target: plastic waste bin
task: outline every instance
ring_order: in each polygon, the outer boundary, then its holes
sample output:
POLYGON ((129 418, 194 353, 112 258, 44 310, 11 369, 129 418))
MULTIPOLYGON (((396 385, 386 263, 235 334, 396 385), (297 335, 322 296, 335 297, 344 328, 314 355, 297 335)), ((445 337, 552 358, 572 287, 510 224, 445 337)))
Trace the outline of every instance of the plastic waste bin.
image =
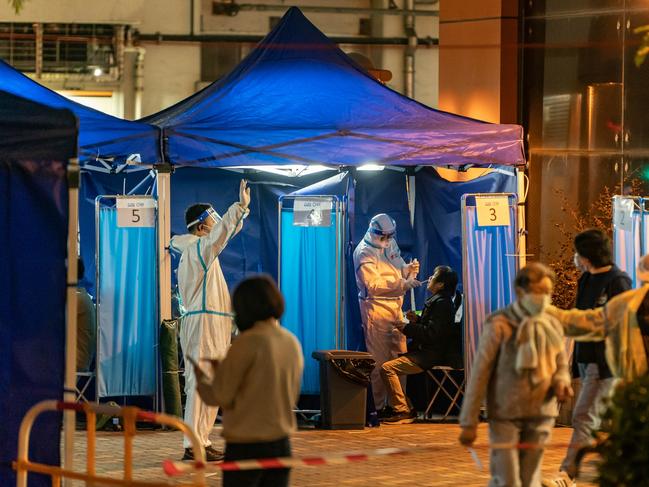
POLYGON ((321 426, 326 429, 364 429, 366 413, 367 387, 370 381, 370 374, 376 364, 370 353, 342 350, 326 350, 324 351, 314 351, 311 356, 320 362, 320 390, 321 412, 321 426))

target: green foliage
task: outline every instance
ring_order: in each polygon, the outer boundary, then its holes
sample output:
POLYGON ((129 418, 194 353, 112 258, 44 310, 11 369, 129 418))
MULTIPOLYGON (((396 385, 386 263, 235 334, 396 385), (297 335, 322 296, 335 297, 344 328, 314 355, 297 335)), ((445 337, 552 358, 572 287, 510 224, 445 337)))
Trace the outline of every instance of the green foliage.
POLYGON ((599 472, 598 482, 601 487, 628 487, 645 486, 649 485, 649 374, 645 374, 632 382, 617 390, 604 417, 604 424, 609 435, 596 449, 602 457, 602 461, 598 468, 599 472))
POLYGON ((640 67, 644 62, 649 51, 649 25, 645 25, 634 29, 633 32, 635 34, 643 34, 640 44, 635 54, 634 59, 636 67, 640 67))
MULTIPOLYGON (((561 205, 562 218, 558 221, 553 222, 555 232, 553 236, 558 242, 557 250, 546 253, 545 263, 551 267, 556 275, 556 280, 553 297, 553 304, 562 309, 571 309, 574 305, 576 294, 576 284, 580 274, 573 262, 574 251, 573 240, 576 234, 589 228, 599 228, 612 238, 613 196, 622 193, 623 188, 618 184, 613 187, 604 186, 586 211, 581 213, 572 202, 573 197, 560 189, 553 190, 556 199, 561 205)), ((643 194, 642 181, 635 177, 625 182, 624 194, 637 195, 643 194)))
POLYGON ((14 10, 16 14, 18 14, 24 5, 24 4, 26 0, 8 0, 8 2, 12 7, 14 10))

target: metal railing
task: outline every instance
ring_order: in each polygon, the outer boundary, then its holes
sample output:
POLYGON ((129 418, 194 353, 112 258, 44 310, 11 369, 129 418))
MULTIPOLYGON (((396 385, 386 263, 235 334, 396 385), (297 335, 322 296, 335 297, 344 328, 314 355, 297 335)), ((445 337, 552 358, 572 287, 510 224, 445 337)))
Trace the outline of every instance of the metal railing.
MULTIPOLYGON (((45 474, 52 477, 52 487, 60 487, 62 478, 73 479, 82 481, 91 486, 107 485, 127 487, 141 487, 168 486, 168 482, 133 480, 133 440, 136 433, 136 421, 144 421, 169 426, 179 430, 191 440, 197 466, 205 464, 205 452, 194 432, 181 420, 172 416, 143 411, 135 407, 119 407, 90 403, 72 403, 53 400, 38 402, 29 410, 21 422, 19 433, 17 459, 12 465, 17 474, 17 487, 27 487, 28 472, 45 474), (28 456, 31 431, 35 420, 41 413, 49 411, 67 411, 85 412, 87 421, 87 430, 86 469, 84 473, 55 466, 30 461, 28 456), (124 471, 122 479, 97 475, 96 470, 96 414, 104 414, 123 417, 124 431, 124 471)), ((192 482, 178 485, 201 487, 206 485, 204 471, 199 469, 193 475, 192 482)))

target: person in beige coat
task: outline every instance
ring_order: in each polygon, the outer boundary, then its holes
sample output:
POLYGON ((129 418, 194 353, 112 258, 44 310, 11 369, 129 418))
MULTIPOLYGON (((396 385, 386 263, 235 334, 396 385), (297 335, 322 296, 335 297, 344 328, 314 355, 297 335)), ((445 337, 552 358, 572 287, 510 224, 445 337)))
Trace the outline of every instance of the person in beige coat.
POLYGON ((614 297, 602 307, 591 310, 562 310, 550 305, 548 313, 560 321, 565 328, 567 336, 574 336, 579 340, 606 340, 606 357, 610 370, 616 378, 624 382, 629 382, 648 371, 649 332, 646 318, 649 314, 649 254, 640 259, 636 275, 643 285, 639 288, 625 292, 614 297))
POLYGON ((532 263, 519 271, 514 282, 518 299, 510 306, 497 311, 487 318, 482 331, 477 354, 473 362, 460 417, 461 434, 459 439, 462 444, 469 446, 476 440, 481 405, 486 395, 490 444, 512 445, 512 448, 493 448, 490 454, 490 487, 541 487, 540 467, 543 456, 543 446, 549 439, 558 412, 557 401, 572 396, 571 381, 565 349, 563 328, 557 320, 546 313, 553 291, 554 273, 541 263, 532 263), (519 443, 536 444, 538 448, 516 449, 519 443))

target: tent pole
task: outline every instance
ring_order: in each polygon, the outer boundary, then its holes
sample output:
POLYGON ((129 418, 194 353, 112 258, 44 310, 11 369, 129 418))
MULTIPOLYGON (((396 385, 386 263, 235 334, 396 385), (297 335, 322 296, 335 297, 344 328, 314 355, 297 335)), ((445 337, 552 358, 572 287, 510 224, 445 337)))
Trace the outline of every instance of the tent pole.
MULTIPOLYGON (((170 220, 171 215, 170 208, 170 179, 172 167, 168 162, 154 165, 156 173, 155 177, 157 200, 158 205, 157 212, 158 269, 159 319, 158 326, 164 320, 172 319, 171 300, 171 256, 169 251, 171 227, 170 220)), ((156 396, 155 407, 156 411, 161 412, 164 406, 163 401, 158 400, 160 387, 159 382, 160 375, 159 370, 156 374, 156 396)))
MULTIPOLYGON (((130 195, 137 194, 137 192, 150 178, 154 178, 156 174, 152 169, 145 177, 142 181, 141 181, 127 193, 125 194, 130 195)), ((148 189, 147 192, 148 194, 148 189)))
POLYGON ((158 207, 157 215, 158 223, 158 255, 160 314, 160 320, 171 319, 171 257, 168 251, 170 240, 171 227, 170 222, 170 186, 171 166, 167 164, 155 165, 157 185, 158 207))
POLYGON ((415 29, 414 4, 414 0, 405 0, 403 9, 409 13, 404 18, 404 28, 408 41, 404 56, 404 86, 405 84, 404 94, 409 98, 414 98, 415 94, 415 53, 418 43, 417 35, 415 29))
MULTIPOLYGON (((67 169, 68 185, 68 213, 67 276, 66 301, 66 328, 64 400, 68 402, 76 402, 76 395, 77 325, 77 284, 78 280, 77 269, 78 250, 77 246, 78 218, 78 201, 80 177, 78 159, 74 158, 69 160, 67 169)), ((75 422, 75 412, 67 409, 64 413, 64 468, 73 471, 75 422)), ((65 485, 71 485, 71 480, 65 480, 65 485)))
MULTIPOLYGON (((406 178, 406 187, 408 199, 408 204, 411 228, 414 230, 415 204, 415 178, 414 171, 411 171, 409 167, 406 178)), ((414 288, 410 289, 411 307, 411 311, 416 311, 416 306, 415 293, 414 288)))
POLYGON ((525 209, 527 193, 525 182, 525 177, 524 168, 517 167, 516 171, 517 177, 517 190, 518 194, 517 217, 517 251, 519 258, 519 268, 523 268, 526 264, 527 251, 526 246, 526 237, 527 233, 526 228, 526 214, 525 209))

